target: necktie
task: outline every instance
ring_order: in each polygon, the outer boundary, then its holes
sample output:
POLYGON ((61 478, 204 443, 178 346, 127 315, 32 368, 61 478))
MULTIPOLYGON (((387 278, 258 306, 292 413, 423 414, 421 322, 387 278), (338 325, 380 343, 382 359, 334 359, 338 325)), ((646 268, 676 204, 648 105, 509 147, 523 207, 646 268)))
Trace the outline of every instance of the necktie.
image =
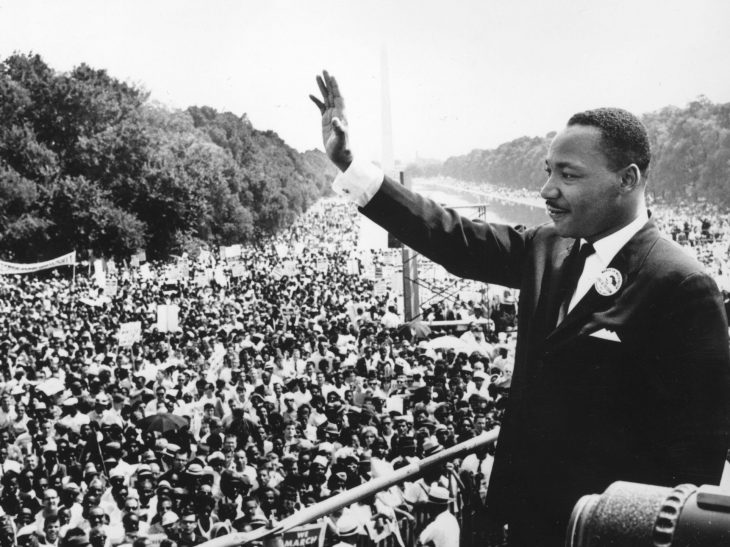
POLYGON ((594 248, 592 244, 585 242, 577 253, 571 253, 566 266, 566 270, 561 289, 561 304, 558 315, 557 324, 559 325, 567 315, 570 302, 575 292, 579 280, 584 268, 586 259, 595 252, 594 248))

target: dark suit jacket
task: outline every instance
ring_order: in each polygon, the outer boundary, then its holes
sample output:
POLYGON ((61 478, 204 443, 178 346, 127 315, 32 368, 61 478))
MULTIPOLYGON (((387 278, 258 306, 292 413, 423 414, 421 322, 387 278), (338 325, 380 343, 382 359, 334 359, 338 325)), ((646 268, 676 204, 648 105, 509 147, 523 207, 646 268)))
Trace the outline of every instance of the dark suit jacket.
POLYGON ((651 220, 615 256, 610 266, 622 273, 623 285, 614 296, 600 296, 593 287, 557 328, 550 325, 550 310, 560 303, 558 292, 563 264, 575 240, 561 238, 550 223, 526 230, 467 220, 387 179, 362 212, 408 245, 459 276, 520 289, 517 351, 509 404, 501 431, 486 501, 495 522, 509 522, 517 545, 561 545, 573 506, 582 495, 600 493, 616 479, 659 485, 719 483, 730 432, 730 357, 727 324, 722 299, 713 280, 675 244, 661 236, 651 220), (589 336, 600 329, 614 330, 621 342, 589 336))

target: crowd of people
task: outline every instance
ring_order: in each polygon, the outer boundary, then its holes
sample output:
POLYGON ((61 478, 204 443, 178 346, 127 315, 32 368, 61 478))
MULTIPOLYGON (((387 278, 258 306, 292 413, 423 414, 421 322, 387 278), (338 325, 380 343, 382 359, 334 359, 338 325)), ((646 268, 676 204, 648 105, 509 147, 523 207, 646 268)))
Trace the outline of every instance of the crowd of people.
MULTIPOLYGON (((420 321, 403 325, 398 311, 403 301, 383 274, 392 262, 392 252, 358 249, 355 210, 336 200, 323 200, 278 239, 239 249, 235 256, 205 251, 162 264, 107 265, 103 271, 59 269, 34 274, 0 277, 0 545, 96 546, 140 545, 190 546, 235 531, 250 531, 287 518, 301 509, 483 433, 499 424, 509 388, 514 340, 514 294, 498 292, 486 298, 431 299, 420 321), (440 331, 426 324, 429 320, 453 320, 440 331), (140 324, 135 336, 119 335, 125 325, 140 324), (175 315, 173 322, 159 321, 162 308, 175 315)), ((438 467, 419 480, 403 483, 335 513, 324 522, 326 541, 380 541, 389 536, 402 545, 398 522, 422 514, 451 513, 467 500, 471 511, 479 511, 488 483, 491 455, 486 451, 438 467)), ((459 545, 458 526, 445 514, 438 522, 449 522, 448 545, 459 545)), ((415 533, 444 533, 422 522, 415 533)))
MULTIPOLYGON (((423 276, 425 300, 420 321, 402 324, 402 300, 393 277, 398 260, 391 250, 358 249, 357 213, 349 206, 335 199, 320 201, 285 234, 256 246, 242 247, 234 254, 205 251, 167 263, 108 265, 103 272, 57 270, 0 278, 0 545, 96 546, 141 545, 190 546, 235 531, 250 531, 286 518, 299 510, 499 426, 510 385, 517 295, 498 287, 479 292, 452 279, 423 276), (174 328, 159 320, 160 306, 175 309, 174 328), (141 328, 132 340, 119 337, 122 326, 137 322, 141 328)), ((440 545, 459 545, 459 525, 449 516, 456 511, 482 511, 491 464, 489 449, 438 467, 417 480, 400 484, 337 512, 324 520, 326 542, 375 543, 389 537, 403 546, 399 523, 427 513, 443 525, 426 527, 427 519, 414 528, 425 542, 441 532, 440 545)), ((706 263, 727 292, 729 222, 715 210, 654 208, 654 216, 664 231, 706 263)))

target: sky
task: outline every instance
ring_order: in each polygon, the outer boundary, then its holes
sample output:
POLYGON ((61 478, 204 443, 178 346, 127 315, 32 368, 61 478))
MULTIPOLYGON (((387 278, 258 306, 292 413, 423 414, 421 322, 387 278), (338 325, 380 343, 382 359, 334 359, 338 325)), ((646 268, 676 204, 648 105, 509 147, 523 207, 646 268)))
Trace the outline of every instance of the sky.
POLYGON ((421 0, 205 0, 0 0, 0 58, 17 51, 39 53, 55 70, 66 71, 83 62, 150 91, 151 98, 172 108, 206 105, 248 117, 257 129, 276 131, 288 144, 301 151, 321 146, 319 113, 307 96, 316 92, 315 75, 326 69, 336 76, 346 102, 351 140, 356 151, 374 161, 381 160, 382 58, 387 56, 394 156, 404 163, 419 158, 440 159, 499 144, 524 135, 542 135, 561 128, 572 113, 592 107, 619 106, 640 114, 670 105, 683 106, 703 94, 714 102, 730 102, 730 3, 726 0, 451 0, 447 1, 421 0))

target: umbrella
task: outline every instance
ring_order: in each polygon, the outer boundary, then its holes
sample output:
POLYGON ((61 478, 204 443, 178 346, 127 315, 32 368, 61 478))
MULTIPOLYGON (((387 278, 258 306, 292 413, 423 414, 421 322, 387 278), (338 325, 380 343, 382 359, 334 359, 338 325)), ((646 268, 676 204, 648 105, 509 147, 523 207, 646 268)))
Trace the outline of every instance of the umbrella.
POLYGON ((453 349, 456 353, 462 352, 471 353, 471 346, 462 340, 454 336, 446 335, 427 341, 424 345, 429 349, 453 349))
POLYGON ((430 327, 422 321, 417 319, 413 321, 408 324, 413 338, 420 339, 426 339, 430 335, 431 331, 430 327))
POLYGON ((60 379, 56 378, 49 378, 37 386, 37 390, 42 392, 49 397, 55 395, 64 391, 64 383, 60 379))
POLYGON ((187 418, 169 413, 159 413, 154 415, 148 416, 141 421, 141 425, 145 432, 156 431, 163 433, 171 431, 175 431, 188 424, 187 418))

